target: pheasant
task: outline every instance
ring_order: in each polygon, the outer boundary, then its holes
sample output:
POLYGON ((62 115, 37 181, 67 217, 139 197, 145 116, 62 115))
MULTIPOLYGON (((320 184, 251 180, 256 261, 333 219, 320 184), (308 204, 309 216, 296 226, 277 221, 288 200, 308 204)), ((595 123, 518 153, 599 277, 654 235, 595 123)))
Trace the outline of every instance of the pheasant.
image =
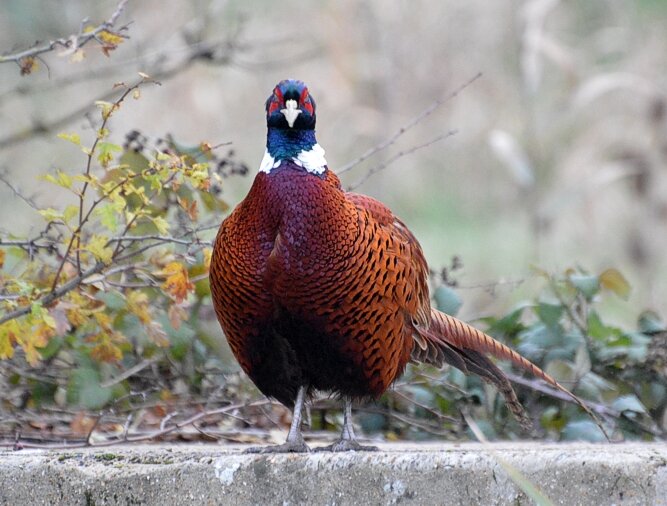
POLYGON ((427 279, 428 267, 419 243, 404 223, 377 199, 343 190, 338 177, 330 170, 315 136, 316 104, 304 82, 286 79, 277 84, 265 105, 268 130, 266 150, 256 177, 247 196, 222 223, 214 243, 210 271, 212 299, 219 323, 239 364, 262 393, 293 409, 293 419, 285 444, 250 450, 264 452, 309 452, 301 433, 301 415, 305 400, 316 390, 327 391, 344 398, 344 423, 340 440, 325 449, 336 451, 373 449, 356 442, 351 415, 352 400, 378 398, 403 372, 409 361, 442 366, 447 363, 467 373, 474 373, 500 390, 509 408, 523 426, 531 424, 506 375, 486 355, 508 360, 571 396, 590 413, 578 399, 546 373, 514 351, 466 323, 431 307, 427 279))

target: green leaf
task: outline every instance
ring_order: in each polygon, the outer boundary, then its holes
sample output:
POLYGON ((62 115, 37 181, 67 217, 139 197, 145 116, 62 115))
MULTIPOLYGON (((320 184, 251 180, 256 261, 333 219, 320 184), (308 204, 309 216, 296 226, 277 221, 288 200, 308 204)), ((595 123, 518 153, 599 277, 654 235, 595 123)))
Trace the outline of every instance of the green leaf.
POLYGON ((641 400, 642 404, 649 409, 658 409, 667 399, 667 386, 660 382, 655 382, 646 384, 642 386, 641 400))
POLYGON ((171 343, 171 352, 175 359, 179 360, 185 357, 186 353, 191 347, 196 333, 187 322, 182 322, 179 329, 174 329, 166 315, 162 315, 157 318, 157 321, 161 324, 171 343))
POLYGON ((59 336, 55 336, 50 338, 46 346, 42 348, 38 348, 40 354, 43 360, 48 360, 53 357, 59 352, 63 345, 64 341, 63 337, 59 336))
POLYGON ((79 134, 75 133, 58 133, 57 136, 58 138, 71 142, 76 145, 79 146, 81 145, 81 140, 79 134))
POLYGON ((126 299, 122 294, 116 291, 110 291, 106 292, 98 292, 95 297, 97 299, 103 301, 108 311, 118 312, 125 309, 127 304, 126 299))
POLYGON ((489 325, 487 333, 497 337, 512 337, 526 328, 521 322, 521 318, 524 310, 529 304, 524 304, 515 309, 508 314, 499 319, 493 318, 484 318, 483 321, 489 325))
POLYGON ((66 223, 70 223, 74 218, 78 216, 79 210, 79 205, 75 205, 71 204, 73 205, 68 205, 65 209, 63 215, 64 220, 66 223))
POLYGON ((458 294, 451 288, 445 285, 440 285, 435 291, 434 296, 438 310, 450 315, 455 316, 458 312, 462 305, 462 301, 458 294))
POLYGON ((661 318, 655 311, 648 310, 641 313, 638 319, 638 324, 640 331, 646 334, 654 334, 660 332, 667 331, 667 326, 661 318))
POLYGON ((601 442, 606 441, 606 438, 597 425, 592 420, 576 420, 568 423, 563 430, 562 435, 562 439, 566 441, 578 441, 601 442))
POLYGON ((49 174, 44 175, 43 179, 57 185, 67 189, 71 189, 72 183, 72 177, 60 170, 56 170, 56 176, 49 174))
POLYGON ((575 357, 574 364, 575 372, 577 377, 581 377, 590 371, 592 366, 589 352, 586 346, 580 346, 577 350, 575 357))
POLYGON ((119 213, 115 204, 106 204, 95 209, 95 213, 100 220, 100 223, 111 232, 115 232, 118 228, 119 224, 119 213))
POLYGON ((578 274, 571 274, 568 279, 574 285, 576 289, 584 295, 586 299, 590 301, 599 292, 600 286, 600 281, 597 276, 578 274))
POLYGON ((387 420, 385 416, 379 413, 364 413, 359 416, 359 423, 364 433, 373 434, 380 432, 385 428, 387 424, 387 420))
POLYGON ((563 307, 559 305, 544 303, 539 303, 535 310, 540 320, 547 326, 552 328, 558 326, 563 312, 563 307))
POLYGON ((101 379, 99 372, 91 368, 86 367, 82 367, 75 370, 72 374, 68 384, 67 392, 68 402, 89 409, 101 409, 111 398, 113 391, 109 388, 100 387, 101 379))
POLYGON ((589 309, 587 321, 587 325, 588 335, 594 339, 600 341, 604 341, 615 333, 616 329, 613 328, 606 325, 602 322, 598 313, 593 309, 589 309))
POLYGON ((203 191, 199 193, 199 196, 205 209, 209 211, 216 211, 223 212, 228 210, 229 206, 227 203, 211 193, 203 191))
POLYGON ((113 152, 122 152, 122 147, 116 144, 108 142, 99 142, 97 145, 98 156, 98 160, 102 166, 106 168, 110 163, 113 159, 113 152))
POLYGON ((63 214, 59 212, 52 208, 48 208, 46 209, 42 209, 38 211, 41 216, 48 222, 63 221, 63 214))
POLYGON ((574 365, 562 360, 551 360, 545 368, 545 372, 553 377, 558 381, 562 383, 565 383, 573 381, 577 378, 574 365))
POLYGON ((555 341, 553 334, 549 331, 547 327, 541 323, 536 323, 519 334, 519 343, 516 350, 530 360, 537 360, 541 358, 544 353, 544 350, 553 345, 555 341))
POLYGON ((53 329, 57 328, 55 320, 42 305, 40 302, 33 302, 31 306, 31 315, 39 321, 43 321, 46 325, 53 329))
POLYGON ((151 220, 155 226, 157 230, 160 235, 164 235, 168 234, 169 230, 169 223, 164 217, 160 216, 152 217, 151 216, 151 220))
POLYGON ((611 408, 622 413, 628 411, 646 414, 646 409, 635 394, 630 394, 619 397, 613 402, 611 408))
POLYGON ((631 286, 622 274, 616 269, 610 268, 601 273, 599 277, 600 285, 604 288, 614 293, 622 298, 627 299, 631 290, 631 286))

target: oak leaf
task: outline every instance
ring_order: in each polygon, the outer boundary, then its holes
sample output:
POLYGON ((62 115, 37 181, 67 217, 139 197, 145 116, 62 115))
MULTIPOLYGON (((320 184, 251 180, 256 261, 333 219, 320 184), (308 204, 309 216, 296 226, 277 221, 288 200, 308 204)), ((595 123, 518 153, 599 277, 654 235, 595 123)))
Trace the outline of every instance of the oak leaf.
POLYGON ((175 300, 178 303, 182 302, 187 297, 188 293, 194 290, 194 285, 190 280, 187 270, 184 265, 178 262, 171 262, 165 266, 161 273, 166 279, 162 286, 175 300))

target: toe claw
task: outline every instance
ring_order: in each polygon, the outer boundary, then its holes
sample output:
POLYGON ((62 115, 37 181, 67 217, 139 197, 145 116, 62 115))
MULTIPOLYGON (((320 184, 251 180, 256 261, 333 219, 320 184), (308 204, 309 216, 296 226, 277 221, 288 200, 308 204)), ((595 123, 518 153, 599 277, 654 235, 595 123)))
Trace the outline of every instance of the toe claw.
POLYGON ((242 453, 251 454, 258 454, 281 453, 307 453, 312 450, 303 442, 298 442, 292 443, 288 442, 283 444, 263 447, 252 447, 247 449, 242 453))
POLYGON ((379 451, 379 448, 374 446, 366 446, 359 444, 356 440, 342 439, 330 445, 323 447, 319 447, 313 450, 319 452, 328 451, 335 452, 358 451, 379 451))

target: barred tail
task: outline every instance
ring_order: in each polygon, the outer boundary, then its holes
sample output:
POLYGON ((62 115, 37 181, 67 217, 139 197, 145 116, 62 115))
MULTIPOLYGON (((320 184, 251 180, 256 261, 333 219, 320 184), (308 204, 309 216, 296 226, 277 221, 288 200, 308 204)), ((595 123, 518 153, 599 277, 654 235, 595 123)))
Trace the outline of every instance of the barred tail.
POLYGON ((428 329, 417 329, 416 343, 412 356, 413 360, 440 366, 446 362, 460 369, 466 373, 475 373, 484 380, 496 386, 505 399, 510 410, 524 427, 530 427, 531 423, 523 407, 520 403, 505 373, 492 363, 483 353, 501 360, 509 360, 518 367, 526 371, 567 395, 591 417, 608 439, 607 434, 599 420, 580 398, 558 383, 553 377, 513 350, 466 323, 442 312, 431 309, 431 323, 428 329))

